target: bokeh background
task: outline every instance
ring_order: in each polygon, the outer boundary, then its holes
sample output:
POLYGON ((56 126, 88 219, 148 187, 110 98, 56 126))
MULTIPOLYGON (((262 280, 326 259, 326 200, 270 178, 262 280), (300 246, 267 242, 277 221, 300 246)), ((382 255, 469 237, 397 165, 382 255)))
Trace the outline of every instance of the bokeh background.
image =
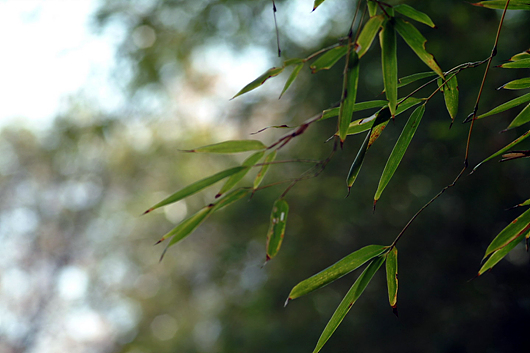
MULTIPOLYGON (((284 59, 306 56, 346 35, 356 3, 350 0, 328 0, 312 14, 312 0, 275 1, 283 59, 277 58, 272 2, 244 0, 133 0, 25 1, 0 0, 2 56, 1 62, 0 203, 0 353, 31 352, 310 352, 345 292, 356 278, 356 273, 282 307, 292 286, 366 244, 389 244, 415 211, 452 180, 461 169, 468 126, 460 123, 472 109, 484 68, 466 70, 459 75, 461 105, 456 123, 449 130, 450 120, 440 97, 433 98, 401 166, 372 214, 372 200, 382 169, 406 119, 396 119, 369 152, 361 174, 347 199, 344 179, 363 137, 353 136, 318 178, 298 183, 287 196, 290 208, 286 237, 280 254, 264 267, 265 239, 272 204, 286 186, 272 187, 215 214, 191 236, 169 250, 161 264, 158 259, 163 249, 152 244, 180 221, 213 199, 217 187, 140 218, 145 209, 183 186, 242 161, 245 156, 189 155, 178 150, 243 137, 267 125, 298 124, 338 101, 341 89, 341 62, 331 70, 312 75, 306 67, 286 95, 277 100, 288 74, 269 80, 261 89, 229 101, 241 87, 284 59)), ((388 305, 383 271, 379 272, 322 352, 519 352, 526 351, 530 309, 529 260, 523 246, 517 248, 489 274, 470 282, 492 237, 521 212, 503 210, 530 197, 529 163, 522 160, 500 164, 491 162, 471 176, 465 176, 416 220, 399 243, 399 319, 388 305)), ((418 25, 429 41, 428 48, 445 70, 464 62, 483 59, 489 55, 501 12, 473 7, 461 0, 429 1, 404 1, 429 14, 439 29, 418 25)), ((524 127, 500 134, 518 111, 511 111, 478 122, 472 138, 470 160, 472 166, 524 132, 524 127)), ((278 159, 325 158, 333 146, 324 143, 337 126, 335 121, 324 121, 282 149, 278 159)), ((508 12, 495 64, 530 47, 529 12, 508 12)), ((379 52, 376 44, 362 62, 359 100, 377 99, 382 91, 379 52)), ((501 84, 529 73, 518 70, 491 69, 480 108, 486 110, 520 93, 495 91, 501 84)), ((400 77, 427 69, 399 40, 400 77)), ((308 166, 289 164, 272 167, 265 183, 298 176, 308 166)), ((272 144, 285 130, 268 130, 257 137, 272 144)), ((403 96, 415 87, 400 90, 403 96)))

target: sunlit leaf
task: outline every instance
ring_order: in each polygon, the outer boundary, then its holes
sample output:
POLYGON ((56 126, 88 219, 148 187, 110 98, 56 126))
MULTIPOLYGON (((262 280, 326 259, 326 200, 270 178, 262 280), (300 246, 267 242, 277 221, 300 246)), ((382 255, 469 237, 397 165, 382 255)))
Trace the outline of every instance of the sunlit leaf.
POLYGON ((387 247, 380 245, 368 245, 348 255, 334 264, 309 278, 297 284, 291 291, 289 295, 288 300, 296 299, 322 287, 340 278, 353 271, 372 259, 382 254, 387 247))
POLYGON ((309 66, 313 74, 321 70, 327 70, 331 68, 335 64, 344 56, 346 55, 348 50, 348 46, 338 46, 328 51, 322 55, 313 63, 309 66))
POLYGON ((378 32, 384 19, 384 15, 379 15, 371 18, 367 21, 362 30, 356 42, 356 50, 358 55, 360 59, 368 50, 372 44, 374 39, 378 32))
POLYGON ((421 72, 423 73, 418 73, 403 77, 398 80, 398 88, 402 87, 419 80, 426 78, 432 77, 437 75, 436 73, 432 72, 421 72))
POLYGON ((261 141, 257 140, 230 140, 189 150, 184 150, 184 152, 211 153, 218 153, 222 154, 229 153, 237 153, 250 151, 263 150, 267 148, 261 141))
POLYGON ((529 59, 530 57, 530 49, 523 52, 519 53, 515 55, 510 58, 510 61, 515 61, 523 59, 529 59))
POLYGON ((276 157, 277 151, 273 151, 267 155, 264 161, 264 163, 257 175, 255 179, 253 184, 253 188, 256 189, 261 183, 271 165, 270 163, 273 162, 276 157))
POLYGON ((510 243, 525 233, 530 229, 530 209, 526 210, 526 211, 513 221, 498 234, 490 244, 487 249, 484 258, 486 258, 491 254, 496 251, 503 248, 510 243))
POLYGON ((432 54, 428 53, 425 48, 426 40, 420 32, 410 23, 400 18, 395 18, 395 27, 397 31, 409 46, 423 62, 427 65, 442 78, 444 77, 442 71, 438 65, 432 54))
POLYGON ((530 104, 528 104, 514 119, 510 124, 504 131, 520 126, 530 121, 530 104))
POLYGON ((408 5, 404 4, 400 4, 393 7, 395 11, 399 12, 403 15, 421 23, 425 24, 433 28, 435 28, 436 27, 428 15, 415 9, 408 5))
MULTIPOLYGON (((502 104, 491 110, 486 113, 480 115, 475 119, 479 119, 483 118, 503 112, 507 110, 528 102, 530 101, 530 93, 528 93, 522 96, 521 96, 502 104)), ((470 118, 469 118, 464 121, 466 122, 470 120, 470 118)))
POLYGON ((499 156, 513 148, 516 145, 530 136, 530 130, 529 130, 518 138, 500 150, 488 157, 478 164, 473 168, 473 172, 480 166, 486 162, 498 156, 499 156))
POLYGON ((268 261, 276 255, 280 248, 284 237, 286 225, 287 217, 289 209, 288 203, 283 199, 278 199, 274 204, 271 214, 270 221, 269 229, 267 235, 266 257, 266 261, 268 261))
POLYGON ((326 0, 315 0, 314 2, 313 11, 320 5, 326 0))
POLYGON ((191 184, 176 192, 170 196, 148 209, 144 214, 148 213, 156 209, 178 201, 183 199, 198 192, 211 185, 225 178, 233 175, 240 172, 244 171, 248 171, 249 167, 241 166, 225 170, 191 184))
MULTIPOLYGON (((372 100, 374 101, 369 101, 357 103, 356 102, 353 108, 353 112, 356 112, 370 109, 379 108, 386 106, 388 102, 384 100, 372 100)), ((339 116, 340 107, 328 109, 323 111, 323 114, 320 120, 324 120, 330 118, 339 116)))
POLYGON ((425 104, 423 104, 415 109, 408 120, 392 151, 381 176, 377 190, 374 197, 374 204, 375 204, 388 184, 397 169, 417 129, 425 111, 425 104))
POLYGON ((370 17, 372 17, 376 15, 378 6, 376 2, 374 1, 369 0, 368 2, 367 0, 367 5, 369 12, 370 17))
POLYGON ((508 83, 498 88, 501 89, 509 89, 514 90, 530 88, 530 77, 526 78, 524 78, 515 80, 508 83))
POLYGON ((378 257, 372 261, 358 278, 348 292, 341 302, 329 321, 321 335, 313 352, 314 353, 319 352, 324 345, 326 343, 337 328, 351 308, 363 292, 377 271, 381 266, 386 258, 383 257, 378 257))
POLYGON ((371 130, 366 136, 364 141, 359 150, 351 166, 347 178, 346 182, 347 180, 348 194, 359 173, 363 163, 366 152, 368 148, 368 144, 370 140, 371 130))
POLYGON ((348 71, 344 78, 343 87, 343 99, 341 103, 339 111, 338 126, 339 136, 341 143, 346 139, 348 127, 351 121, 357 94, 357 90, 359 77, 359 60, 356 52, 352 50, 348 65, 348 71))
POLYGON ((441 89, 443 93, 444 97, 445 104, 453 123, 458 111, 459 97, 459 89, 456 74, 449 74, 446 78, 447 80, 443 86, 442 86, 443 82, 442 79, 438 79, 438 85, 442 87, 441 89))
MULTIPOLYGON (((225 183, 215 197, 216 198, 220 197, 223 194, 234 187, 238 182, 244 178, 246 174, 250 171, 250 168, 246 168, 242 170, 230 176, 230 177, 225 183)), ((247 158, 242 164, 242 166, 247 167, 251 167, 255 165, 264 155, 266 151, 258 151, 247 158)))
POLYGON ((273 67, 260 76, 250 83, 248 84, 243 88, 233 97, 230 99, 233 99, 256 88, 260 86, 267 80, 272 77, 279 75, 284 69, 284 67, 273 67))
POLYGON ((383 28, 379 34, 381 48, 383 76, 384 86, 386 97, 388 101, 388 105, 392 116, 395 116, 396 112, 397 98, 397 83, 398 75, 397 52, 396 34, 392 21, 387 20, 384 24, 383 28))
POLYGON ((280 99, 286 91, 294 81, 297 77, 304 65, 304 63, 300 63, 294 68, 285 84, 283 89, 280 95, 280 99))
POLYGON ((520 240, 513 241, 504 247, 492 253, 491 255, 483 265, 478 272, 477 276, 481 275, 495 266, 499 262, 525 238, 520 236, 520 240))
MULTIPOLYGON (((477 6, 493 9, 504 9, 506 4, 506 0, 492 0, 488 1, 483 1, 475 3, 471 3, 472 5, 477 6)), ((530 0, 511 0, 508 6, 508 10, 530 10, 530 0)))
POLYGON ((515 61, 508 62, 501 65, 499 65, 499 67, 504 68, 516 68, 514 69, 523 68, 530 68, 530 58, 524 58, 526 59, 522 59, 515 61))
POLYGON ((398 252, 396 246, 392 250, 387 253, 386 258, 386 271, 387 283, 389 302, 390 306, 393 308, 395 313, 397 313, 397 305, 398 283, 398 263, 397 258, 398 252))

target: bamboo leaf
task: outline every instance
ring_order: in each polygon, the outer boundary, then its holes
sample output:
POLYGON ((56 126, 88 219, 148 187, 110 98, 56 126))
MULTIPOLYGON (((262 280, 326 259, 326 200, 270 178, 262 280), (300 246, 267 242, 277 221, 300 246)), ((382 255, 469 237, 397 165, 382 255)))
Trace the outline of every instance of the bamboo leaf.
POLYGON ((515 55, 510 58, 510 61, 515 61, 523 59, 529 59, 530 57, 530 49, 523 52, 519 53, 515 55))
POLYGON ((388 101, 388 105, 392 116, 395 116, 396 112, 397 98, 397 82, 398 76, 396 35, 393 22, 387 19, 384 24, 379 36, 381 48, 383 77, 385 93, 388 101))
POLYGON ((359 60, 356 52, 352 50, 350 59, 348 63, 348 71, 344 78, 343 87, 343 99, 341 103, 339 111, 338 126, 339 136, 341 143, 344 141, 347 135, 347 130, 352 118, 357 92, 359 76, 359 60))
POLYGON ((526 78, 524 78, 515 80, 508 83, 498 88, 499 89, 509 89, 514 90, 530 88, 530 77, 526 78))
POLYGON ((414 20, 427 25, 433 28, 436 28, 435 24, 432 21, 430 17, 426 14, 415 9, 408 5, 404 4, 399 4, 401 5, 393 6, 394 10, 400 13, 405 16, 410 18, 414 20))
POLYGON ((194 231, 201 223, 205 221, 212 212, 213 205, 210 205, 203 208, 193 215, 183 221, 170 231, 163 236, 157 243, 157 244, 171 237, 173 237, 170 242, 167 246, 162 255, 161 259, 169 247, 175 244, 179 241, 183 239, 194 231))
MULTIPOLYGON (((476 3, 471 3, 471 5, 488 8, 493 9, 504 9, 506 4, 506 0, 493 0, 489 1, 483 1, 476 3)), ((508 6, 508 10, 530 10, 530 0, 511 0, 508 6)))
POLYGON ((288 203, 283 199, 279 199, 274 203, 270 219, 270 224, 269 229, 267 234, 266 257, 266 261, 270 260, 276 255, 280 248, 284 237, 286 225, 287 217, 289 209, 288 203))
POLYGON ((360 59, 369 49, 372 44, 374 39, 378 32, 384 19, 384 15, 377 15, 379 16, 374 16, 369 19, 364 26, 356 42, 356 50, 358 55, 360 59))
POLYGON ((287 300, 293 300, 325 286, 330 283, 342 277, 358 268, 367 262, 380 255, 388 248, 381 245, 368 245, 348 255, 334 264, 305 280, 297 284, 291 291, 287 300))
POLYGON ((243 88, 233 97, 230 99, 233 99, 241 95, 257 88, 262 85, 265 81, 272 77, 279 75, 284 69, 284 67, 273 67, 260 76, 250 83, 248 84, 243 88))
POLYGON ((376 2, 369 0, 368 2, 367 0, 367 5, 369 12, 370 17, 372 17, 376 15, 378 6, 376 2))
POLYGON ((270 167, 270 163, 273 162, 276 157, 277 151, 275 150, 267 155, 265 159, 264 163, 257 175, 254 181, 253 186, 254 189, 258 188, 270 167))
POLYGON ((377 190, 374 197, 374 205, 379 199, 382 193, 388 184, 398 167, 420 123, 425 111, 425 103, 414 110, 407 122, 392 151, 381 176, 377 190))
POLYGON ((373 126, 370 135, 369 142, 367 148, 368 149, 372 146, 375 141, 379 138, 383 131, 386 127, 389 121, 389 120, 386 121, 376 126, 373 126))
MULTIPOLYGON (((456 74, 448 74, 452 75, 448 80, 446 76, 447 80, 441 89, 443 93, 444 97, 445 104, 448 112, 449 112, 452 121, 453 123, 458 111, 459 97, 459 89, 456 74)), ((443 83, 442 79, 437 80, 440 87, 443 83)))
POLYGON ((397 313, 397 305, 398 283, 398 266, 397 257, 398 253, 397 248, 394 248, 386 254, 386 272, 389 303, 395 313, 397 313))
POLYGON ((237 153, 250 151, 263 150, 267 148, 261 141, 257 140, 230 140, 214 144, 205 146, 190 150, 184 150, 184 152, 209 153, 218 153, 222 154, 231 153, 237 153))
POLYGON ((523 237, 521 237, 520 240, 515 240, 508 244, 504 247, 492 253, 491 255, 483 265, 478 272, 477 276, 481 276, 481 275, 495 266, 499 262, 512 250, 522 241, 523 241, 523 237))
POLYGON ((303 60, 305 59, 297 58, 293 58, 291 59, 285 60, 284 63, 283 67, 285 68, 285 67, 302 63, 306 62, 303 60))
POLYGON ((326 343, 337 328, 351 308, 363 292, 377 271, 381 266, 386 258, 383 257, 378 257, 372 261, 358 278, 348 292, 341 302, 329 321, 321 335, 313 352, 314 353, 319 352, 324 345, 326 343))
POLYGON ((398 82, 398 88, 402 87, 419 80, 426 78, 432 77, 437 75, 436 73, 432 72, 421 72, 423 73, 418 73, 407 76, 399 79, 398 82))
POLYGON ((198 192, 211 185, 225 178, 246 170, 247 172, 250 167, 240 166, 225 170, 191 184, 178 191, 155 205, 143 213, 146 214, 156 209, 178 201, 183 199, 198 192))
POLYGON ((371 130, 367 135, 356 156, 350 168, 347 179, 348 194, 360 171, 368 146, 369 140, 370 142, 371 130))
POLYGON ((528 104, 514 119, 510 124, 504 131, 520 126, 530 121, 530 104, 528 104))
POLYGON ((499 65, 499 67, 504 68, 516 68, 514 69, 523 68, 530 68, 530 58, 526 58, 524 59, 520 59, 516 61, 513 61, 505 63, 501 65, 499 65))
POLYGON ((234 190, 225 195, 222 199, 218 200, 215 204, 208 205, 212 207, 212 211, 214 212, 219 210, 235 202, 248 195, 251 191, 251 189, 247 188, 241 188, 234 190))
POLYGON ((484 258, 487 258, 491 254, 498 250, 503 248, 516 239, 527 232, 530 228, 530 209, 526 210, 526 211, 513 221, 498 234, 490 244, 487 249, 484 258))
POLYGON ((527 138, 530 134, 530 130, 529 130, 518 138, 500 150, 490 156, 482 161, 473 168, 472 172, 473 172, 480 166, 486 162, 502 154, 511 149, 516 145, 527 138))
POLYGON ((400 18, 395 18, 395 27, 397 31, 400 35, 421 60, 442 78, 444 77, 442 71, 438 65, 432 54, 428 53, 425 48, 426 40, 423 36, 413 25, 406 21, 400 18))
MULTIPOLYGON (((528 93, 524 95, 511 100, 502 104, 491 110, 486 113, 480 115, 475 119, 480 119, 496 114, 500 113, 512 108, 530 101, 530 93, 528 93)), ((469 118, 463 122, 467 122, 471 119, 469 118)))
POLYGON ((264 155, 266 151, 258 151, 247 158, 242 164, 243 167, 249 167, 242 170, 230 176, 230 177, 225 183, 215 197, 216 198, 220 197, 223 194, 234 187, 238 182, 244 178, 246 174, 250 171, 250 167, 254 166, 264 155))
POLYGON ((314 2, 313 11, 316 10, 317 7, 322 4, 325 0, 315 0, 314 2))
POLYGON ((328 51, 324 54, 319 57, 314 63, 310 65, 311 73, 315 73, 321 70, 327 70, 337 63, 341 58, 347 54, 348 50, 348 46, 338 46, 328 51))
POLYGON ((285 84, 283 89, 281 93, 279 98, 281 98, 286 91, 294 81, 297 77, 304 65, 304 63, 300 63, 294 68, 285 84))
MULTIPOLYGON (((385 100, 372 100, 374 101, 369 101, 357 103, 356 102, 353 108, 353 112, 356 112, 370 109, 379 108, 386 106, 389 103, 385 100)), ((323 120, 339 116, 340 107, 336 107, 329 109, 323 111, 323 114, 320 120, 323 120)))

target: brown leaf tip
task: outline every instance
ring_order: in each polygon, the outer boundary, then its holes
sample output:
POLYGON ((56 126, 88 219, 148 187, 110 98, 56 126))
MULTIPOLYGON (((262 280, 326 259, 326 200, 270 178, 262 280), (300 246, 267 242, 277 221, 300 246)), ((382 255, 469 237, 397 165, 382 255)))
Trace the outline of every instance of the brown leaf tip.
POLYGON ((153 211, 155 209, 151 208, 147 210, 143 213, 141 214, 144 215, 153 211))

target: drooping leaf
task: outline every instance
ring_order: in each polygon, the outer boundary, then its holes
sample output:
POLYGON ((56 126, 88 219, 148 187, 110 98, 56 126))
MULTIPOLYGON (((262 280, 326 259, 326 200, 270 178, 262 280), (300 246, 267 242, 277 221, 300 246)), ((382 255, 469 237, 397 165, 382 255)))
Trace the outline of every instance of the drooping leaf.
POLYGON ((363 292, 375 274, 384 262, 385 258, 383 257, 378 257, 372 261, 358 278, 343 299, 327 324, 318 341, 313 353, 319 352, 324 345, 326 343, 337 328, 351 308, 363 292))
POLYGON ((526 59, 522 59, 515 61, 508 62, 501 65, 499 65, 499 67, 504 68, 516 68, 514 69, 523 68, 530 68, 530 58, 524 58, 526 59))
POLYGON ((156 209, 178 201, 183 199, 198 192, 211 185, 225 178, 246 170, 247 172, 250 167, 243 166, 239 166, 225 170, 191 184, 178 191, 145 211, 144 214, 148 213, 156 209))
POLYGON ((499 262, 525 238, 520 236, 520 240, 513 241, 504 247, 492 253, 485 263, 483 264, 478 273, 477 276, 481 275, 495 266, 499 262))
POLYGON ((263 150, 267 148, 261 141, 257 140, 230 140, 189 150, 184 150, 184 152, 209 153, 218 153, 222 154, 235 153, 246 152, 250 151, 263 150))
POLYGON ((369 49, 372 44, 374 39, 378 32, 384 19, 384 15, 379 15, 370 18, 366 23, 363 28, 356 42, 356 50, 358 55, 360 59, 369 49))
POLYGON ((329 50, 318 58, 315 62, 310 65, 311 73, 315 73, 321 70, 328 70, 339 61, 342 57, 346 55, 348 50, 348 45, 344 46, 339 46, 329 50))
POLYGON ((273 151, 267 155, 264 161, 264 163, 257 175, 254 181, 253 186, 254 189, 258 188, 270 167, 270 163, 273 162, 276 157, 277 151, 275 151, 277 150, 273 151))
POLYGON ((456 74, 448 74, 445 84, 442 86, 443 82, 441 78, 438 81, 438 85, 443 87, 441 89, 443 93, 446 107, 453 122, 455 118, 458 111, 459 97, 459 89, 456 74))
POLYGON ((313 11, 320 5, 326 0, 315 0, 314 2, 313 11))
POLYGON ((515 80, 508 83, 498 88, 501 89, 509 89, 514 90, 530 88, 530 77, 526 78, 524 78, 515 80))
POLYGON ((522 214, 513 221, 500 232, 489 245, 486 251, 484 258, 486 258, 491 254, 496 251, 503 248, 510 243, 522 235, 524 235, 530 228, 530 208, 522 214))
POLYGON ((435 28, 436 27, 428 15, 415 9, 408 5, 404 4, 400 4, 393 7, 395 11, 399 12, 403 15, 421 23, 425 24, 433 28, 435 28))
POLYGON ((426 43, 425 37, 410 23, 400 18, 395 18, 395 27, 397 31, 400 35, 421 60, 442 78, 444 77, 442 71, 433 56, 433 55, 427 52, 425 47, 426 43))
POLYGON ((432 77, 437 75, 436 73, 432 72, 421 72, 423 73, 418 73, 403 77, 398 80, 398 88, 402 87, 419 80, 426 78, 432 77))
POLYGON ((289 209, 288 203, 283 199, 278 199, 274 204, 272 210, 270 220, 270 224, 269 229, 267 234, 266 257, 266 261, 270 260, 276 255, 280 248, 284 237, 286 225, 287 217, 289 209))
POLYGON ((357 90, 359 77, 359 60, 356 52, 352 50, 349 58, 347 75, 344 76, 342 100, 339 111, 338 126, 339 136, 341 143, 346 139, 348 127, 351 121, 357 94, 357 90))
POLYGON ((334 264, 309 278, 297 284, 291 291, 287 300, 292 300, 298 298, 322 287, 340 278, 353 271, 372 259, 382 254, 387 247, 380 245, 368 245, 348 255, 334 264))
MULTIPOLYGON (((225 183, 215 197, 215 199, 219 197, 235 186, 238 182, 244 178, 246 174, 250 171, 250 168, 246 168, 242 170, 230 176, 230 177, 225 183)), ((264 155, 266 151, 258 151, 247 158, 242 164, 243 167, 251 167, 255 165, 264 155)))
POLYGON ((196 213, 191 216, 180 223, 174 228, 163 236, 157 243, 157 244, 171 237, 173 237, 168 245, 166 249, 173 245, 187 236, 193 232, 201 223, 205 221, 212 212, 213 204, 208 206, 204 207, 196 213))
POLYGON ((370 140, 371 130, 366 136, 366 137, 357 154, 351 166, 347 178, 346 182, 347 180, 348 194, 359 173, 363 163, 366 152, 368 148, 368 144, 370 140))
MULTIPOLYGON (((497 114, 522 104, 526 103, 530 101, 530 93, 525 94, 525 95, 518 97, 500 105, 484 114, 479 115, 476 119, 481 119, 492 115, 497 114)), ((464 121, 467 122, 471 119, 469 118, 464 121)))
POLYGON ((243 94, 255 89, 260 86, 267 80, 272 77, 279 75, 284 69, 284 67, 273 67, 260 76, 250 83, 248 84, 243 88, 233 97, 230 99, 233 99, 243 94))
POLYGON ((304 65, 304 63, 300 63, 294 68, 286 82, 282 91, 279 98, 281 98, 286 91, 294 81, 297 77, 304 65))
POLYGON ((392 116, 396 115, 397 95, 398 65, 397 62, 397 46, 395 29, 392 21, 386 20, 381 31, 380 31, 379 36, 381 48, 383 77, 384 86, 386 97, 388 101, 388 105, 392 116))
POLYGON ((224 197, 213 204, 212 204, 208 206, 212 206, 212 212, 218 211, 219 210, 237 201, 246 196, 251 192, 251 188, 240 188, 235 190, 234 190, 225 195, 224 197))
POLYGON ((518 138, 500 150, 490 156, 482 161, 474 167, 472 172, 476 171, 477 168, 486 162, 500 155, 501 155, 511 149, 516 145, 530 136, 530 130, 529 130, 518 138))
POLYGON ((386 272, 389 303, 393 309, 396 314, 397 312, 397 305, 398 283, 398 265, 397 258, 398 252, 396 246, 392 250, 387 253, 386 258, 386 272))
POLYGON ((530 121, 530 104, 528 104, 514 119, 510 124, 504 131, 520 126, 530 121))
POLYGON ((370 17, 372 17, 376 15, 378 6, 376 2, 374 1, 369 0, 368 2, 367 0, 367 5, 369 12, 370 17))
MULTIPOLYGON (((356 112, 370 109, 379 108, 386 106, 388 102, 384 100, 372 100, 374 101, 369 101, 357 103, 356 102, 353 108, 353 112, 356 112)), ((320 120, 323 120, 339 116, 340 107, 336 107, 329 109, 323 111, 323 114, 320 120)))
POLYGON ((381 176, 377 190, 374 197, 374 204, 378 201, 382 193, 388 184, 397 169, 417 129, 425 111, 425 103, 414 110, 407 122, 392 151, 381 176))
MULTIPOLYGON (((504 9, 506 4, 506 0, 492 0, 488 1, 483 1, 475 3, 471 3, 472 5, 482 7, 493 9, 504 9)), ((508 6, 508 10, 530 10, 530 0, 511 0, 508 6)))

